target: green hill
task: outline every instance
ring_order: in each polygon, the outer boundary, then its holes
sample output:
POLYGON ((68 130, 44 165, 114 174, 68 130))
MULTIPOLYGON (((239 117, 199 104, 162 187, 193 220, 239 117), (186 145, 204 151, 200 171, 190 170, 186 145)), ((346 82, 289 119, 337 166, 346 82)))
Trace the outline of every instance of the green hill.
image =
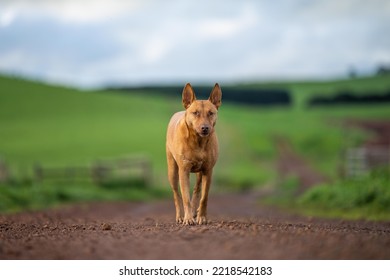
POLYGON ((156 158, 164 157, 165 126, 172 110, 172 105, 161 98, 138 95, 125 96, 111 92, 87 92, 26 81, 1 77, 0 82, 1 89, 0 98, 0 155, 12 165, 19 166, 28 166, 38 161, 48 164, 60 165, 85 163, 100 158, 132 154, 148 154, 156 158))
POLYGON ((252 88, 283 88, 288 89, 292 93, 295 104, 295 108, 304 108, 309 98, 319 95, 324 96, 331 96, 340 91, 351 91, 357 94, 366 94, 372 92, 382 92, 390 90, 390 75, 378 75, 378 76, 354 78, 355 79, 348 79, 308 81, 280 81, 244 84, 240 86, 252 88))

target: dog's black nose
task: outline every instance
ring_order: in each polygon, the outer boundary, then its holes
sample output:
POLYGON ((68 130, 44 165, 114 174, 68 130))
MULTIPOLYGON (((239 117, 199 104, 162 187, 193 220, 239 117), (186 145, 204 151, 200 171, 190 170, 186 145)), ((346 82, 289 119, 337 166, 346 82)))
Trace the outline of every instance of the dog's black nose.
POLYGON ((208 134, 209 132, 209 127, 207 125, 203 125, 201 128, 203 134, 208 134))

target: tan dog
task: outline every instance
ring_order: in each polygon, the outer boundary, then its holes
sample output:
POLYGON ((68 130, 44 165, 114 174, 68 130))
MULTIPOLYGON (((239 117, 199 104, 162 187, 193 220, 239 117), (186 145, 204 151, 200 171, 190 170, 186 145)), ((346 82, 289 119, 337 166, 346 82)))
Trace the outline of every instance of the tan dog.
POLYGON ((218 110, 221 104, 222 93, 218 84, 215 84, 208 100, 197 100, 194 91, 189 83, 183 88, 182 99, 183 105, 186 110, 174 114, 171 119, 168 126, 166 144, 166 148, 168 168, 168 178, 173 191, 176 214, 176 222, 186 225, 190 225, 195 224, 195 219, 198 224, 203 224, 207 223, 207 208, 208 194, 212 178, 212 171, 218 157, 218 142, 214 127, 216 123, 218 110), (190 173, 196 173, 197 178, 193 193, 192 200, 190 200, 190 173), (182 218, 181 205, 183 205, 184 211, 184 219, 182 218), (178 182, 180 182, 180 187, 182 200, 178 190, 178 182), (201 188, 201 198, 200 195, 200 186, 201 188))

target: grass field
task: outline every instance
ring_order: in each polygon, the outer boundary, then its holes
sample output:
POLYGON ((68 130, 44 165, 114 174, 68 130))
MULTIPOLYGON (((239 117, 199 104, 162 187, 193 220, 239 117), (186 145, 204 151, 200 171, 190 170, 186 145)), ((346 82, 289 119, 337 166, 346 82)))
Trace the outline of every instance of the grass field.
MULTIPOLYGON (((113 158, 125 155, 146 155, 152 160, 154 173, 153 183, 157 196, 163 195, 159 190, 169 191, 166 175, 165 154, 165 130, 169 119, 173 112, 181 110, 181 93, 177 92, 177 98, 166 98, 162 96, 138 92, 131 94, 125 94, 112 91, 81 91, 69 88, 48 85, 0 76, 0 156, 9 166, 15 177, 22 181, 31 176, 31 168, 37 162, 49 166, 83 165, 88 164, 98 159, 113 158)), ((360 131, 350 130, 346 141, 345 131, 339 123, 346 118, 373 118, 390 119, 390 105, 366 106, 339 106, 328 108, 306 108, 305 104, 310 96, 317 94, 331 94, 338 90, 348 88, 360 93, 366 90, 385 90, 390 88, 390 80, 387 76, 340 81, 320 82, 291 82, 242 85, 244 87, 286 87, 291 91, 294 102, 292 108, 265 108, 227 104, 223 104, 220 110, 217 128, 221 149, 221 156, 215 171, 215 188, 220 191, 262 186, 276 180, 275 162, 276 158, 275 137, 284 137, 290 140, 295 150, 310 160, 316 168, 331 178, 337 178, 337 169, 340 164, 340 153, 346 145, 355 145, 366 136, 360 131)), ((66 201, 103 199, 110 196, 106 190, 78 191, 79 187, 75 187, 65 195, 66 201)), ((0 210, 22 207, 26 204, 22 199, 14 208, 13 202, 20 192, 10 192, 0 188, 1 201, 9 201, 0 210)), ((140 190, 133 193, 127 193, 123 198, 148 199, 155 195, 140 195, 140 190)), ((31 207, 42 207, 52 202, 33 203, 31 207)), ((63 195, 52 195, 55 204, 63 195)), ((30 185, 23 191, 25 196, 29 196, 30 185)), ((34 192, 40 187, 33 183, 34 192)))
MULTIPOLYGON (((163 178, 165 167, 165 152, 164 148, 165 134, 165 125, 171 114, 172 104, 163 98, 143 96, 126 96, 109 92, 87 92, 2 77, 0 81, 1 88, 0 99, 0 156, 6 163, 15 177, 18 184, 19 191, 0 191, 0 210, 15 209, 26 206, 41 207, 46 205, 55 204, 60 200, 95 200, 109 197, 107 190, 94 188, 89 184, 83 188, 75 186, 63 191, 56 187, 57 195, 55 191, 47 192, 50 187, 43 186, 47 200, 39 199, 41 203, 27 203, 23 197, 36 197, 35 192, 30 193, 31 189, 36 190, 39 186, 30 184, 26 187, 18 182, 30 182, 33 165, 38 162, 45 166, 80 166, 87 165, 99 159, 113 158, 128 155, 144 155, 151 158, 154 166, 156 186, 166 187, 167 183, 163 178)), ((137 188, 134 192, 122 190, 113 197, 128 199, 134 198, 138 199, 151 197, 147 194, 141 195, 142 191, 137 188)))
POLYGON ((109 157, 126 154, 139 153, 147 153, 159 158, 163 155, 164 121, 170 116, 170 105, 162 99, 143 96, 125 96, 108 92, 101 93, 80 91, 3 78, 0 82, 2 89, 0 97, 1 151, 2 156, 14 166, 29 166, 36 161, 41 161, 47 164, 76 164, 88 162, 99 157, 109 157))

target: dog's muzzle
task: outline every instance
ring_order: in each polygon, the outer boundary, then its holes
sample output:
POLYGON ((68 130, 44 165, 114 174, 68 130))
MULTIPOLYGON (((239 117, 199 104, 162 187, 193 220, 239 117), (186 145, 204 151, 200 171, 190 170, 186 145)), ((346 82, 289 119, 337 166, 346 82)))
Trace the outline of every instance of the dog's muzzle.
POLYGON ((202 125, 201 128, 201 136, 208 136, 210 133, 210 127, 207 125, 202 125))

